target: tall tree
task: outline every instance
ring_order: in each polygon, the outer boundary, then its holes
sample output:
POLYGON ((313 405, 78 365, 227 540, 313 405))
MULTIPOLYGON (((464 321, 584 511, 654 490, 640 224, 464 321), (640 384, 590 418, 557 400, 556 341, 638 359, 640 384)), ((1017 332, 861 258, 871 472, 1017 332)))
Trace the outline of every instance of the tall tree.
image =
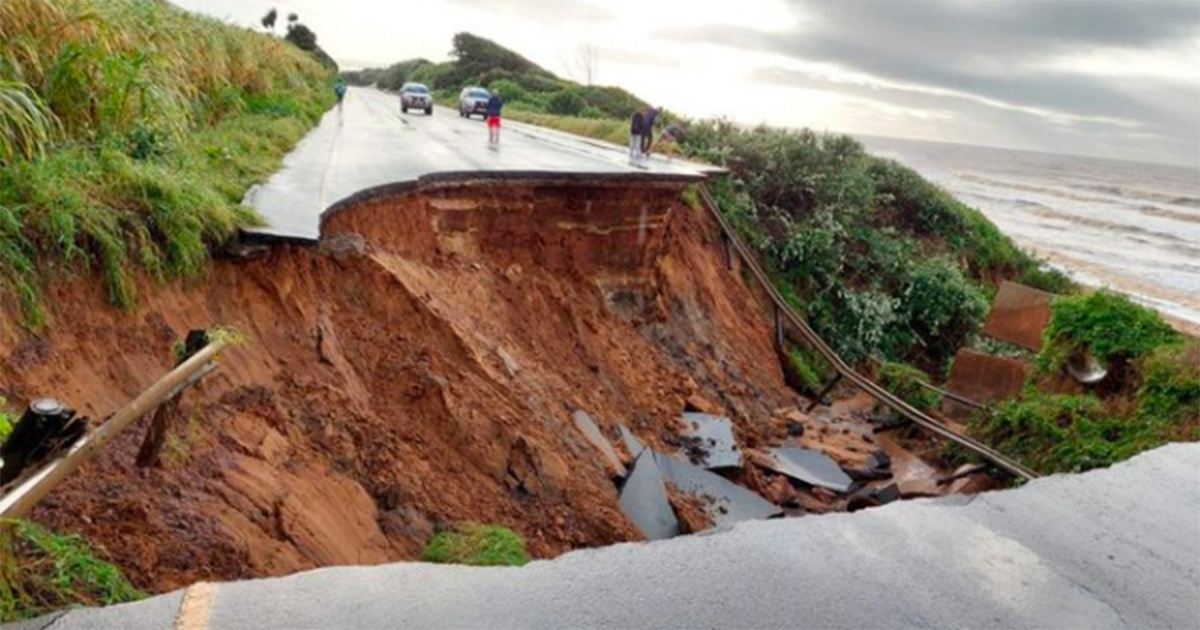
POLYGON ((593 85, 596 77, 600 57, 598 48, 592 44, 586 44, 580 46, 577 51, 574 65, 580 80, 585 85, 593 85))
POLYGON ((260 20, 264 28, 265 29, 273 32, 278 15, 277 11, 273 6, 266 15, 260 20))

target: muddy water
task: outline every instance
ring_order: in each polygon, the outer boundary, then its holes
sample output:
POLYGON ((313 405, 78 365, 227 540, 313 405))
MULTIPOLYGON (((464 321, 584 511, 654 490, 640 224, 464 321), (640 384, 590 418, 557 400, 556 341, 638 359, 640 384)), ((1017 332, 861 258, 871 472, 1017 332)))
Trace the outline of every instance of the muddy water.
POLYGON ((1080 282, 1121 290, 1168 315, 1200 327, 1200 169, 977 147, 880 138, 861 138, 871 153, 901 161, 938 183, 961 200, 977 208, 1020 244, 1072 274, 1080 282))

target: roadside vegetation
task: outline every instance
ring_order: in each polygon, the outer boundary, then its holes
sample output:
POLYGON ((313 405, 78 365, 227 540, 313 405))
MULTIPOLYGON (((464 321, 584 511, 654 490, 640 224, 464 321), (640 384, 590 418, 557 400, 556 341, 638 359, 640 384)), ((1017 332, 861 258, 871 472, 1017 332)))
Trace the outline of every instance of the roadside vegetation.
POLYGON ((427 545, 423 553, 422 560, 426 562, 446 564, 459 564, 477 566, 523 566, 529 562, 530 558, 523 539, 517 534, 506 527, 495 525, 483 525, 476 523, 459 524, 455 529, 437 532, 427 545))
POLYGON ((101 606, 144 599, 145 594, 134 587, 116 566, 101 558, 99 554, 78 536, 54 533, 30 521, 9 521, 0 523, 0 604, 0 622, 10 622, 32 617, 73 605, 101 606))
MULTIPOLYGON (((660 144, 656 151, 727 167, 729 175, 711 180, 709 187, 720 208, 764 263, 777 289, 847 362, 871 368, 884 386, 920 409, 937 410, 940 397, 918 383, 939 381, 947 377, 955 351, 965 346, 1004 356, 1025 356, 1020 350, 977 335, 1001 280, 1011 280, 1065 296, 1056 302, 1045 348, 1035 360, 1040 369, 1019 399, 1000 406, 990 418, 972 423, 971 432, 1043 472, 1086 469, 1109 464, 1172 439, 1200 439, 1199 352, 1194 341, 1186 343, 1155 313, 1107 291, 1083 293, 1071 280, 1022 251, 987 218, 898 162, 869 155, 860 143, 848 136, 759 126, 745 127, 726 120, 690 120, 665 112, 662 118, 683 128, 679 142, 660 144), (1106 364, 1111 374, 1100 387, 1084 391, 1063 376, 1064 361, 1082 349, 1106 364)), ((342 74, 350 82, 395 91, 406 81, 426 82, 444 103, 452 107, 462 86, 475 85, 499 89, 506 100, 505 117, 623 145, 627 141, 630 116, 648 104, 621 89, 581 85, 558 77, 493 42, 463 32, 454 38, 451 62, 409 60, 384 68, 342 74)), ((833 375, 811 349, 792 345, 782 355, 794 384, 813 393, 833 375)))
POLYGON ((1106 466, 1168 442, 1200 440, 1200 342, 1173 331, 1155 312, 1120 295, 1104 290, 1061 297, 1052 304, 1052 318, 1045 335, 1045 346, 1037 358, 1038 370, 1020 398, 1002 404, 971 425, 977 435, 1042 472, 1073 472, 1106 466), (1086 390, 1063 375, 1063 365, 1076 352, 1086 352, 1106 366, 1109 374, 1100 384, 1086 390))
POLYGON ((286 41, 185 12, 167 3, 130 0, 6 0, 0 4, 0 301, 16 299, 30 325, 41 323, 41 284, 46 278, 76 272, 99 273, 114 305, 130 305, 134 300, 136 274, 161 279, 204 273, 213 250, 235 234, 237 228, 257 221, 252 211, 240 204, 245 189, 275 171, 284 156, 332 103, 332 70, 286 41))

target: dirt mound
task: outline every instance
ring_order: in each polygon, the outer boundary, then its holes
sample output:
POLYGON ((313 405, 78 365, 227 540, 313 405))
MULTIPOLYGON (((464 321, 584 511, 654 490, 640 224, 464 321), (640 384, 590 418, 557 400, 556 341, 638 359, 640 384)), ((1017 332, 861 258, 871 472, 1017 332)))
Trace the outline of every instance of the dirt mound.
POLYGON ((47 500, 33 517, 58 529, 82 532, 120 561, 138 585, 161 592, 196 580, 275 575, 313 566, 413 559, 436 528, 462 519, 506 524, 527 537, 535 557, 639 537, 620 509, 603 461, 572 424, 571 411, 584 409, 612 439, 623 422, 648 444, 664 445, 687 398, 710 400, 734 420, 740 437, 753 439, 777 408, 796 403, 773 359, 771 330, 736 271, 726 270, 712 219, 677 203, 677 185, 492 184, 413 191, 368 200, 327 218, 320 248, 277 246, 257 260, 217 262, 207 280, 165 287, 146 282, 136 313, 110 309, 98 284, 85 278, 53 288, 48 326, 35 336, 10 325, 0 328, 0 393, 16 401, 53 394, 95 418, 106 416, 171 367, 171 344, 189 329, 233 324, 252 341, 225 354, 219 371, 185 396, 182 415, 190 420, 169 440, 162 468, 138 469, 132 464, 142 431, 131 430, 47 500))

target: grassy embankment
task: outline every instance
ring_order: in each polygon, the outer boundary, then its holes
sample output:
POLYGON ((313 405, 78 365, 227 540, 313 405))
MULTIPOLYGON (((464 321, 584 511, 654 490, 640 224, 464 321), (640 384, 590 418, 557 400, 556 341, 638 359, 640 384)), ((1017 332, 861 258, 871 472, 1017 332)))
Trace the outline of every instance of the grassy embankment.
POLYGON ((184 12, 160 2, 80 0, 6 0, 0 4, 0 299, 17 300, 28 322, 36 326, 41 321, 40 284, 50 277, 81 271, 101 273, 113 304, 128 305, 135 301, 133 277, 139 272, 160 279, 204 273, 213 249, 256 218, 240 201, 249 185, 266 177, 332 102, 332 72, 301 51, 281 40, 184 12))
MULTIPOLYGON (((947 374, 955 351, 964 345, 995 354, 1022 354, 1012 348, 977 335, 999 281, 1007 279, 1069 296, 1057 305, 1038 374, 1020 400, 1001 406, 991 418, 972 423, 970 430, 1041 471, 1080 470, 1113 462, 1171 439, 1197 439, 1199 369, 1175 334, 1155 336, 1152 344, 1120 336, 1111 349, 1069 315, 1080 300, 1092 300, 1062 274, 1048 269, 1020 249, 977 210, 962 203, 902 164, 868 155, 858 142, 846 136, 765 127, 745 128, 723 120, 686 120, 668 113, 663 116, 686 129, 680 143, 663 148, 678 155, 727 167, 731 175, 709 184, 721 208, 761 258, 781 292, 846 360, 859 365, 882 364, 877 373, 884 384, 922 408, 934 409, 939 399, 915 384, 917 380, 939 380, 947 374), (1061 348, 1087 347, 1121 366, 1107 389, 1071 393, 1052 377, 1061 373, 1061 348), (1061 408, 1078 402, 1087 413, 1065 413, 1061 408)), ((465 84, 499 88, 506 101, 506 117, 620 144, 626 142, 629 116, 647 103, 618 88, 584 86, 559 78, 505 48, 467 33, 454 37, 453 61, 436 64, 420 59, 345 75, 350 82, 396 90, 405 81, 426 82, 443 102, 453 103, 465 84)), ((1152 321, 1164 331, 1160 317, 1120 297, 1104 294, 1101 315, 1127 327, 1152 321)), ((809 348, 789 348, 796 372, 814 388, 832 375, 809 348)))
MULTIPOLYGON (((0 306, 19 311, 27 325, 36 328, 42 321, 41 285, 70 274, 100 274, 114 305, 132 305, 136 275, 160 279, 204 274, 213 250, 257 217, 239 202, 247 188, 276 170, 282 158, 332 104, 332 71, 285 41, 184 12, 162 2, 123 0, 3 0, 0 4, 0 306)), ((28 522, 4 523, 0 569, 0 622, 25 617, 72 604, 108 604, 141 596, 115 568, 78 538, 52 533, 28 522)), ((8 432, 12 418, 0 410, 0 440, 8 432)))

